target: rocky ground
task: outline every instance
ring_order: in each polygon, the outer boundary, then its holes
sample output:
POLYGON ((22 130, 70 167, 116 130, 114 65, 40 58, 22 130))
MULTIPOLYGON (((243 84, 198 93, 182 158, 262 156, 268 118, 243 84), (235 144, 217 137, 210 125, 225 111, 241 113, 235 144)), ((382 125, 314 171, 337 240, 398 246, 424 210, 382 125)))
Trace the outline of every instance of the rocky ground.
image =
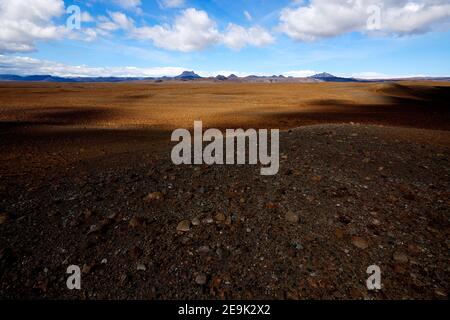
POLYGON ((15 174, 11 167, 32 155, 25 153, 4 164, 0 185, 0 298, 77 299, 405 299, 446 299, 450 289, 450 212, 449 208, 450 172, 448 131, 440 131, 357 125, 318 125, 287 131, 281 134, 281 165, 279 174, 271 178, 259 175, 260 166, 174 166, 170 160, 170 147, 166 146, 159 152, 143 150, 74 161, 68 165, 46 164, 43 158, 39 171, 23 168, 15 174), (66 287, 66 270, 69 265, 79 265, 82 270, 82 290, 69 291, 66 287), (379 265, 382 273, 382 290, 375 292, 366 289, 367 266, 379 265))

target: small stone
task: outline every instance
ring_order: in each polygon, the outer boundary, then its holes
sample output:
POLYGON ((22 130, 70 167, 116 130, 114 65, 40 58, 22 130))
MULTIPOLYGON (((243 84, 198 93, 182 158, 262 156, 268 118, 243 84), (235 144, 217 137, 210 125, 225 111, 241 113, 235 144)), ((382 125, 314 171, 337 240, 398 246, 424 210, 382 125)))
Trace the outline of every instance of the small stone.
POLYGON ((395 261, 399 263, 407 263, 409 260, 407 255, 401 252, 395 252, 393 255, 394 262, 395 261))
POLYGON ((344 236, 344 231, 341 229, 336 229, 335 232, 335 234, 338 239, 342 239, 344 236))
POLYGON ((276 209, 274 208, 278 207, 278 205, 272 202, 270 202, 266 204, 266 208, 269 209, 276 209))
POLYGON ((205 274, 200 274, 196 276, 195 281, 198 285, 202 285, 206 284, 207 280, 207 278, 205 274))
POLYGON ((190 230, 190 226, 191 222, 188 220, 184 220, 180 222, 177 227, 177 231, 182 232, 189 232, 190 230))
POLYGON ((138 228, 142 227, 145 223, 145 220, 142 218, 138 217, 134 217, 130 219, 129 224, 130 227, 135 229, 138 228))
POLYGON ((286 214, 285 218, 288 222, 292 223, 296 223, 295 224, 299 222, 299 215, 291 211, 288 211, 286 214))
POLYGON ((201 254, 205 254, 209 253, 210 249, 209 246, 202 246, 196 251, 201 254))
POLYGON ((192 223, 193 226, 198 226, 200 224, 200 220, 197 218, 193 218, 191 223, 192 223))
POLYGON ((380 226, 381 224, 381 222, 377 219, 373 219, 372 221, 372 225, 376 226, 380 226))
POLYGON ((444 298, 447 298, 447 293, 444 291, 440 289, 436 289, 435 292, 436 296, 444 298))
POLYGON ((225 221, 226 218, 224 214, 222 213, 218 213, 215 217, 216 221, 221 222, 225 221))
POLYGON ((0 216, 0 225, 5 224, 9 219, 9 218, 8 214, 4 213, 1 213, 0 216))
POLYGON ((395 264, 394 268, 394 272, 398 273, 399 274, 405 274, 407 270, 405 268, 398 264, 395 264))
POLYGON ((91 272, 92 268, 92 266, 85 264, 84 264, 82 268, 82 273, 85 274, 89 274, 91 272))
POLYGON ((209 217, 204 219, 201 221, 205 224, 210 224, 214 222, 215 221, 211 218, 209 217))
POLYGON ((127 274, 122 274, 120 277, 120 282, 123 284, 127 283, 129 278, 127 274))
POLYGON ((322 180, 322 176, 315 176, 310 179, 314 182, 320 182, 322 180))
POLYGON ((410 253, 417 254, 421 253, 421 248, 418 246, 414 244, 410 244, 409 246, 408 244, 408 250, 410 253))
POLYGON ((352 238, 352 242, 357 248, 362 249, 366 249, 368 248, 368 244, 366 240, 364 238, 355 236, 353 237, 352 238))
POLYGON ((143 253, 143 250, 137 246, 134 246, 129 252, 130 256, 134 259, 137 259, 141 257, 143 253))
POLYGON ((154 193, 149 193, 144 199, 144 201, 148 203, 156 201, 159 201, 164 199, 164 195, 160 192, 152 192, 154 193))
POLYGON ((95 225, 91 225, 87 234, 89 235, 100 231, 100 230, 99 226, 94 224, 95 225))
POLYGON ((107 260, 105 257, 101 262, 101 264, 107 264, 107 260))
POLYGON ((145 265, 140 263, 140 264, 137 265, 137 271, 146 271, 146 267, 145 265))
POLYGON ((303 248, 303 247, 300 242, 296 241, 291 244, 294 249, 298 250, 302 250, 303 248))

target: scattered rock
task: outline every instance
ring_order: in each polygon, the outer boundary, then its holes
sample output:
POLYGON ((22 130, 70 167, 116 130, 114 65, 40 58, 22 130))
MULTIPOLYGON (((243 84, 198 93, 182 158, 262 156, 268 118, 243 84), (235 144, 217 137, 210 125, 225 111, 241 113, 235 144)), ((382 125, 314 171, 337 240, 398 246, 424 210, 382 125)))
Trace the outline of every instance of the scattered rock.
POLYGON ((443 298, 447 298, 447 296, 448 296, 446 292, 440 289, 436 289, 435 292, 436 296, 443 298))
POLYGON ((209 253, 210 249, 209 246, 202 246, 198 248, 197 252, 201 254, 205 254, 209 253))
POLYGON ((270 209, 274 209, 278 207, 278 204, 271 202, 270 202, 266 204, 266 208, 272 210, 270 209))
POLYGON ((286 214, 285 218, 288 222, 296 224, 299 222, 299 215, 289 210, 286 214))
POLYGON ((364 238, 356 236, 354 236, 353 238, 352 236, 352 241, 353 245, 360 249, 367 249, 368 247, 368 243, 364 238))
POLYGON ((224 222, 226 218, 224 214, 222 213, 218 213, 215 217, 216 221, 220 222, 224 222))
POLYGON ((91 225, 89 232, 88 230, 88 235, 94 233, 99 233, 104 232, 117 220, 115 219, 119 216, 116 214, 112 214, 107 217, 107 218, 102 220, 98 223, 94 225, 91 225))
POLYGON ((198 226, 200 224, 200 220, 197 218, 193 218, 191 223, 192 223, 193 226, 198 226))
POLYGON ((196 276, 195 280, 196 284, 201 285, 202 285, 206 284, 207 280, 207 278, 205 274, 200 274, 196 276))
POLYGON ((372 221, 372 225, 376 226, 380 226, 381 224, 381 222, 377 219, 373 219, 372 221))
POLYGON ((395 262, 402 263, 407 263, 409 261, 408 257, 405 253, 401 252, 396 252, 393 254, 393 258, 395 262))
POLYGON ((90 265, 84 264, 81 271, 82 271, 83 274, 88 274, 92 271, 93 267, 90 265))
POLYGON ((9 219, 9 215, 5 213, 1 213, 0 216, 0 225, 5 224, 9 219))
POLYGON ((164 195, 160 192, 151 192, 153 193, 149 193, 144 199, 145 202, 150 203, 156 201, 160 201, 164 199, 164 195))
POLYGON ((134 259, 136 259, 140 258, 143 254, 143 250, 137 246, 134 246, 129 252, 130 256, 134 259))
POLYGON ((190 227, 191 223, 189 220, 183 220, 178 224, 177 229, 178 232, 188 232, 190 231, 190 227))
POLYGON ((145 220, 144 218, 136 217, 132 217, 129 222, 129 226, 134 229, 140 228, 144 226, 145 224, 145 220))
POLYGON ((342 239, 344 236, 344 231, 341 229, 336 229, 335 232, 335 234, 338 239, 342 239))
POLYGON ((410 244, 409 246, 408 244, 408 250, 410 253, 417 254, 421 253, 421 248, 418 246, 414 244, 410 244))
POLYGON ((146 267, 145 264, 140 263, 140 264, 137 265, 137 271, 146 271, 146 267))
POLYGON ((210 224, 214 222, 215 221, 211 218, 209 217, 204 219, 201 221, 205 224, 210 224))

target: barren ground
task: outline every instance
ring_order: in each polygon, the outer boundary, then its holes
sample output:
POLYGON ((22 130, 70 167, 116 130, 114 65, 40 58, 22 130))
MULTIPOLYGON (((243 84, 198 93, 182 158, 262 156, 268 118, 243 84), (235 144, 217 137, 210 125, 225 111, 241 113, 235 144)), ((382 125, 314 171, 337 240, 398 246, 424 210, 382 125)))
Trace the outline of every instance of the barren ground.
POLYGON ((450 290, 449 259, 450 122, 449 117, 450 83, 412 82, 373 84, 281 84, 141 83, 79 84, 1 83, 0 91, 0 297, 43 299, 210 299, 225 298, 302 299, 309 298, 342 299, 446 298, 450 290), (259 176, 259 166, 174 166, 170 160, 170 132, 176 128, 191 128, 195 119, 202 119, 205 127, 230 128, 282 128, 280 151, 282 155, 280 173, 272 178, 259 176), (369 293, 365 284, 367 267, 374 264, 381 266, 383 290, 369 293), (66 269, 71 263, 82 267, 82 290, 74 292, 66 289, 66 269), (177 232, 177 225, 184 220, 192 221, 189 232, 177 232), (161 192, 161 200, 143 201, 147 194, 161 192), (286 214, 298 217, 298 222, 289 222, 286 214))

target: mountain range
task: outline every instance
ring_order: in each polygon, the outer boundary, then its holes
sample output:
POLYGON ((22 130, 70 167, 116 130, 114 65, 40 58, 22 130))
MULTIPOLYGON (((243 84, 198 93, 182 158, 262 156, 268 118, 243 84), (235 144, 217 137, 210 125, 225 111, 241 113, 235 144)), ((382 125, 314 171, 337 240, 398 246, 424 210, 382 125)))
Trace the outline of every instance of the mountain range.
POLYGON ((286 82, 375 82, 407 80, 423 80, 446 81, 450 81, 450 77, 425 77, 369 80, 353 78, 338 77, 325 72, 308 77, 287 77, 282 75, 264 76, 260 76, 252 75, 244 77, 239 77, 233 74, 228 76, 220 75, 213 77, 201 77, 193 71, 185 71, 181 74, 174 77, 89 77, 61 77, 49 75, 27 75, 23 76, 10 74, 0 74, 0 81, 7 82, 70 82, 74 83, 87 82, 117 82, 140 81, 154 81, 158 82, 171 81, 194 81, 205 80, 221 82, 263 82, 267 83, 286 82))

